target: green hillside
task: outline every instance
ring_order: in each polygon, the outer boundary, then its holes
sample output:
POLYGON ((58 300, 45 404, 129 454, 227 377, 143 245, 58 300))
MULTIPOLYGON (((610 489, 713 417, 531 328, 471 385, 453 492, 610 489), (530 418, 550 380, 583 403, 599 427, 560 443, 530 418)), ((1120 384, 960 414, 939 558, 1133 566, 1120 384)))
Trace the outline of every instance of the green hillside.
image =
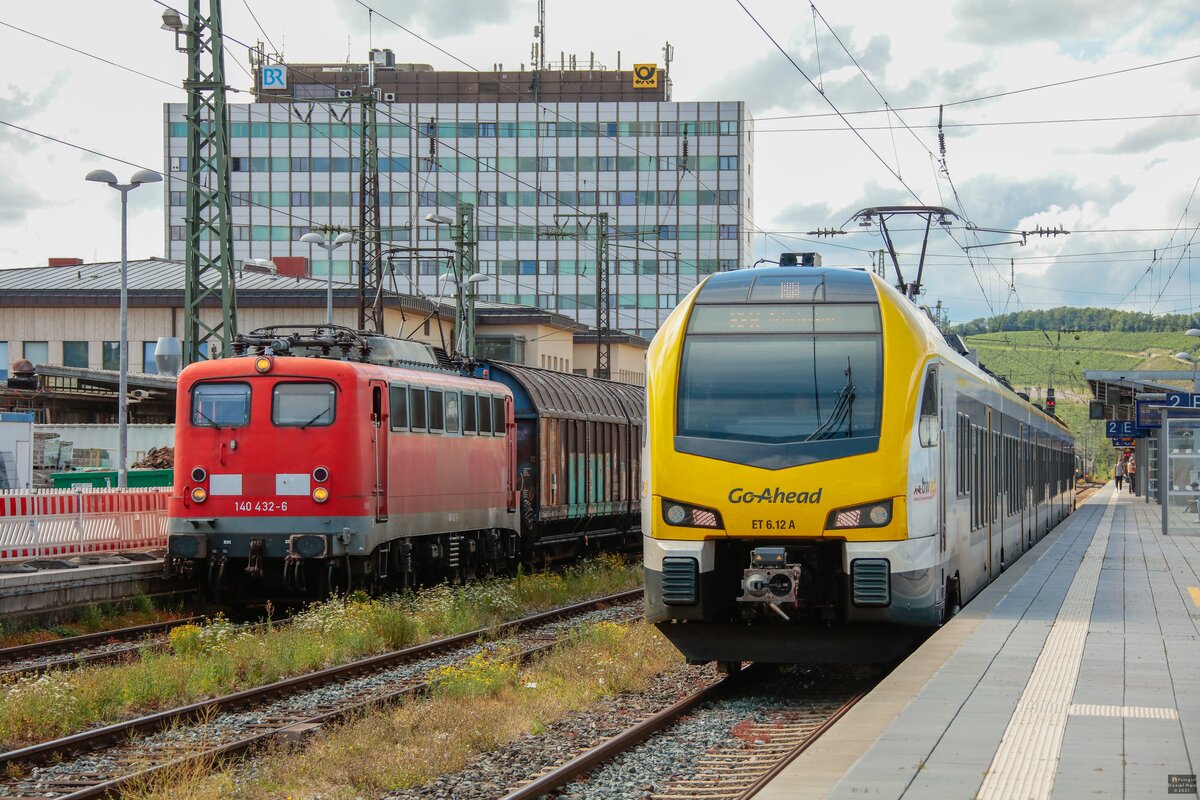
POLYGON ((1080 451, 1095 456, 1096 472, 1109 475, 1114 452, 1104 435, 1103 422, 1088 420, 1087 402, 1092 398, 1083 376, 1085 370, 1179 369, 1183 379, 1180 388, 1190 388, 1191 373, 1184 364, 1173 357, 1175 353, 1193 347, 1197 342, 1179 332, 1116 332, 1084 331, 1068 333, 1033 331, 1005 331, 966 336, 967 347, 977 351, 979 362, 993 372, 1006 377, 1017 391, 1027 391, 1035 402, 1044 399, 1046 386, 1053 385, 1056 391, 1058 414, 1075 431, 1080 451))

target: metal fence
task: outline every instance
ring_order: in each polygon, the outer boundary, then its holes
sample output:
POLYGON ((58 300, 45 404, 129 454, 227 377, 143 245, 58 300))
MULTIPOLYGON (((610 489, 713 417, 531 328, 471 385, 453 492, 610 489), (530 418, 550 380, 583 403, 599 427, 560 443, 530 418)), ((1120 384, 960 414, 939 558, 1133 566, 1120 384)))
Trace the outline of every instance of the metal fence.
POLYGON ((167 504, 171 490, 162 488, 140 489, 96 489, 0 491, 0 562, 41 557, 54 557, 164 547, 167 533, 167 504))

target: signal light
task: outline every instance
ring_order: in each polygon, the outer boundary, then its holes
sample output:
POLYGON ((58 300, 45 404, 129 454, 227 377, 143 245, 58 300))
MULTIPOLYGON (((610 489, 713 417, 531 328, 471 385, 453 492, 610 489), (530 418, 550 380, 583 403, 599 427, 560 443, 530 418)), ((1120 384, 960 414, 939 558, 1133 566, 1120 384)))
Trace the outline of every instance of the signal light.
POLYGON ((330 493, 327 487, 319 486, 312 491, 312 499, 318 503, 324 503, 329 499, 330 493))
POLYGON ((260 356, 255 359, 254 366, 257 372, 264 374, 270 371, 272 364, 271 359, 265 356, 260 356))
POLYGON ((191 498, 194 503, 202 503, 206 501, 207 497, 207 491, 201 487, 196 487, 191 492, 191 498))

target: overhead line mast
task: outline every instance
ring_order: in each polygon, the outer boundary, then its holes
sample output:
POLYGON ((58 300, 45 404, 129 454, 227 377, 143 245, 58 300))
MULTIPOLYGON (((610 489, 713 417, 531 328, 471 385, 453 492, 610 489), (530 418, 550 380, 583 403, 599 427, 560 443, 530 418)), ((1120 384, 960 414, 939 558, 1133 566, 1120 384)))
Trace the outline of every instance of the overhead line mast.
POLYGON ((171 11, 164 13, 164 26, 177 32, 177 49, 188 54, 188 77, 184 84, 188 97, 186 120, 188 134, 186 208, 184 316, 184 337, 183 358, 185 365, 206 357, 229 356, 237 330, 231 216, 230 149, 220 0, 209 0, 207 17, 200 13, 201 0, 190 0, 186 32, 167 16, 171 11), (215 300, 221 310, 220 322, 207 323, 201 312, 215 300), (178 34, 184 35, 187 47, 178 47, 178 34))

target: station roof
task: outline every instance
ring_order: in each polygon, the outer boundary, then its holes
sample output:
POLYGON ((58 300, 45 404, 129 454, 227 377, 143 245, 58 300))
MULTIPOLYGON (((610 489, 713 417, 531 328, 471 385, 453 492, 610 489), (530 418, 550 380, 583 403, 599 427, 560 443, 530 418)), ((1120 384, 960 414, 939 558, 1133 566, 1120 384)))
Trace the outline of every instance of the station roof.
POLYGON ((1144 395, 1189 389, 1193 374, 1191 370, 1131 370, 1119 371, 1085 370, 1084 377, 1088 384, 1094 400, 1104 403, 1104 418, 1110 420, 1123 420, 1134 419, 1135 409, 1135 400, 1144 395), (1166 384, 1161 381, 1181 381, 1181 384, 1166 384))

